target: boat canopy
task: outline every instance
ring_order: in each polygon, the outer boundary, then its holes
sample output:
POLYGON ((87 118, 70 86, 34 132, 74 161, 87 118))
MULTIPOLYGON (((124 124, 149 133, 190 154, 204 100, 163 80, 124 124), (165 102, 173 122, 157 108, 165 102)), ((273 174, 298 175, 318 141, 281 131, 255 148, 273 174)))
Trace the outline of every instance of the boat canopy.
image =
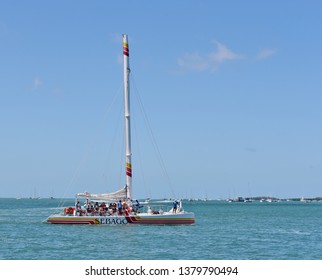
POLYGON ((113 193, 97 194, 92 194, 88 192, 80 193, 79 192, 76 196, 76 198, 85 198, 95 200, 108 201, 123 200, 127 199, 127 186, 125 186, 125 187, 113 193))

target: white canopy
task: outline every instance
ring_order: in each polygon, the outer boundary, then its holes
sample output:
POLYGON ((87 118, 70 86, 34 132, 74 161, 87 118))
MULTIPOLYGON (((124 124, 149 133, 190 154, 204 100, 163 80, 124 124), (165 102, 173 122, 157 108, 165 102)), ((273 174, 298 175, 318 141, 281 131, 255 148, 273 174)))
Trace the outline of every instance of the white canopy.
POLYGON ((125 187, 113 193, 99 194, 90 194, 89 192, 79 193, 75 196, 78 198, 86 198, 96 200, 113 201, 118 200, 122 200, 127 199, 127 188, 125 185, 125 187))

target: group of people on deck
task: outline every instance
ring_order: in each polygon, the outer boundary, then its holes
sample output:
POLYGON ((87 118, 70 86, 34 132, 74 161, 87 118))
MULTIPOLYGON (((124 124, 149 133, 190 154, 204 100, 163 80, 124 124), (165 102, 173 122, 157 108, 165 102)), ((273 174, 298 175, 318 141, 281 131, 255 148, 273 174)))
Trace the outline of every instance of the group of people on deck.
POLYGON ((92 203, 88 201, 88 199, 87 198, 84 205, 84 209, 82 209, 82 207, 79 201, 78 200, 75 206, 75 214, 78 216, 101 216, 120 215, 124 215, 127 213, 139 213, 139 209, 142 207, 137 199, 134 203, 131 199, 127 203, 124 199, 123 201, 119 200, 118 202, 111 203, 108 205, 104 202, 103 202, 99 204, 98 202, 92 203))

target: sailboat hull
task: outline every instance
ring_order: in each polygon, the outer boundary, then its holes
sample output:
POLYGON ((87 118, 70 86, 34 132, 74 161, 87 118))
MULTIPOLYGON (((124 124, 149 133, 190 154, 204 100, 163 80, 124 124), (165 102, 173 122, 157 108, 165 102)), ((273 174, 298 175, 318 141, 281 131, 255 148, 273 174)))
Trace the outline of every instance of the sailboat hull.
POLYGON ((171 225, 190 224, 194 224, 195 220, 194 218, 194 214, 189 212, 183 212, 179 213, 171 213, 159 214, 153 215, 145 213, 135 215, 121 216, 79 216, 57 215, 53 215, 49 217, 46 221, 47 223, 56 224, 77 224, 100 225, 119 225, 138 224, 142 224, 171 225))

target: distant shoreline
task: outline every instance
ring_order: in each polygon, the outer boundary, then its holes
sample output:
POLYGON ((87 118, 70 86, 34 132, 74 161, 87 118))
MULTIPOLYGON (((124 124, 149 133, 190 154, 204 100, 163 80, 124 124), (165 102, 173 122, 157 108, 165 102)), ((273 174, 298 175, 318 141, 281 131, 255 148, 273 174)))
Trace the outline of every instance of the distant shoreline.
MULTIPOLYGON (((238 197, 226 198, 206 198, 208 199, 202 198, 181 198, 181 200, 190 201, 223 201, 232 200, 240 198, 245 200, 258 201, 265 201, 269 200, 276 201, 295 201, 310 202, 314 202, 314 201, 318 202, 322 201, 322 197, 301 197, 285 198, 281 198, 269 196, 264 196, 246 197, 242 197, 236 196, 238 197)), ((50 200, 72 200, 76 199, 72 197, 67 198, 45 197, 39 197, 35 198, 27 197, 0 197, 0 199, 14 199, 21 200, 19 199, 26 200, 45 200, 43 199, 50 200)), ((164 198, 160 198, 158 199, 153 199, 153 201, 158 200, 164 200, 166 199, 164 198)), ((141 199, 138 200, 145 200, 145 198, 141 199)), ((171 198, 167 199, 166 200, 171 200, 171 198)))

